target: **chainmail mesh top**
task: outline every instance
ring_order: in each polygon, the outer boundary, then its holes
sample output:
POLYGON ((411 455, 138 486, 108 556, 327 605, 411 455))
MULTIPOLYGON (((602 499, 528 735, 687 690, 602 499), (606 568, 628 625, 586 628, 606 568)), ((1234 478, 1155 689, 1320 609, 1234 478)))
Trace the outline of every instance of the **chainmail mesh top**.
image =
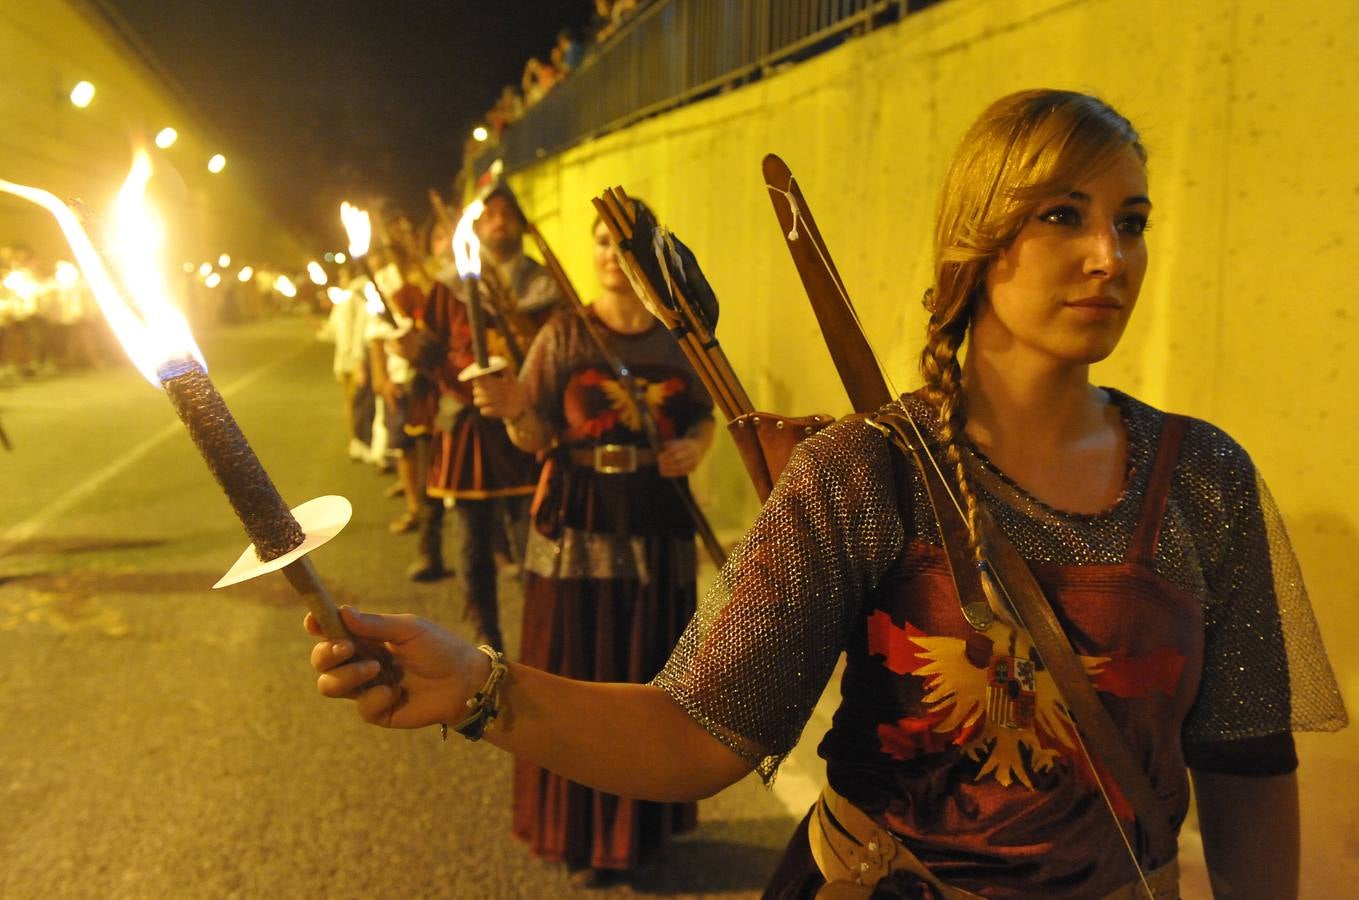
MULTIPOLYGON (((768 781, 795 744, 842 650, 862 623, 884 576, 913 547, 942 545, 920 476, 873 426, 849 418, 802 442, 754 524, 723 568, 655 683, 715 737, 744 757, 768 781)), ((1180 731, 1185 745, 1259 737, 1299 730, 1335 730, 1347 719, 1297 565, 1277 508, 1245 451, 1217 427, 1191 419, 1170 484, 1152 566, 1157 576, 1202 606, 1203 664, 1199 689, 1180 731)), ((1111 508, 1094 515, 1064 513, 1031 497, 972 446, 963 447, 974 490, 1018 551, 1034 566, 1092 567, 1119 564, 1127 553, 1141 509, 1165 414, 1111 388, 1108 394, 1121 412, 1127 436, 1128 465, 1123 492, 1111 508)), ((933 411, 910 394, 895 403, 906 407, 933 438, 933 411)))

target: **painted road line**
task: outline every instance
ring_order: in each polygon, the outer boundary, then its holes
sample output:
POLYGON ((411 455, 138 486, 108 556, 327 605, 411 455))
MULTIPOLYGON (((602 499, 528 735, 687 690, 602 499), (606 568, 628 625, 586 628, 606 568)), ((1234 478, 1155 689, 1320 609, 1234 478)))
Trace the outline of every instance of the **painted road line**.
MULTIPOLYGON (((0 534, 0 557, 7 556, 17 547, 40 532, 46 527, 100 489, 104 485, 165 441, 175 436, 184 434, 184 425, 175 419, 100 469, 96 471, 54 499, 29 518, 0 534)), ((295 349, 248 373, 218 392, 225 398, 233 396, 314 346, 316 341, 310 338, 295 349)))

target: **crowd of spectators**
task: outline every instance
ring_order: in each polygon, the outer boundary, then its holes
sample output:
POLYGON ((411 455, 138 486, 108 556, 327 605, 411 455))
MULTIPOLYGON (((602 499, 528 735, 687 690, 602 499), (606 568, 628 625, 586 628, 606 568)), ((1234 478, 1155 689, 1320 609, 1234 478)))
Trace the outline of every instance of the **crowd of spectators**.
POLYGON ((643 4, 637 0, 594 0, 594 12, 590 26, 584 34, 570 29, 561 29, 545 59, 535 56, 526 61, 518 86, 506 85, 495 103, 487 112, 485 118, 489 139, 498 141, 504 129, 541 101, 556 85, 565 79, 584 62, 591 48, 607 41, 643 4))

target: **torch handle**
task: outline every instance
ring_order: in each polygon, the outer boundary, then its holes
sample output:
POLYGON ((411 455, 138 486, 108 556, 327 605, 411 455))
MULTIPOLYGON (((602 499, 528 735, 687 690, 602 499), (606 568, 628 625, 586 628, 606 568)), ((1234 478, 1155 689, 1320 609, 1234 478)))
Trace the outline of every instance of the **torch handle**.
POLYGON ((468 318, 473 352, 476 365, 485 370, 489 364, 489 354, 486 341, 485 316, 481 303, 480 288, 480 278, 470 277, 465 281, 468 292, 468 318))
POLYGON ((374 659, 383 667, 377 680, 395 686, 400 683, 401 673, 386 648, 354 637, 343 623, 338 609, 308 556, 303 556, 283 568, 283 572, 296 591, 304 598, 309 610, 319 624, 325 637, 332 641, 348 640, 355 645, 354 659, 374 659))
POLYGON ((352 640, 352 636, 342 621, 338 609, 318 575, 313 564, 307 555, 283 567, 283 572, 296 591, 303 597, 310 611, 320 625, 324 636, 333 641, 352 640))

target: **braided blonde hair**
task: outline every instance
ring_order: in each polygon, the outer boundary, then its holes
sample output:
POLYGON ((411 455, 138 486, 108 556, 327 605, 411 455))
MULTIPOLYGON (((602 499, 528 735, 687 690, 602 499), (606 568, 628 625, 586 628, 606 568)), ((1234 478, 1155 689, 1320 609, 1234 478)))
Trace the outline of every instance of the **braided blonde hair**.
POLYGON ((958 147, 942 184, 936 212, 934 285, 925 293, 924 304, 930 315, 920 362, 926 400, 936 409, 946 463, 955 471, 968 526, 970 548, 977 562, 982 561, 978 524, 980 508, 964 464, 961 446, 967 415, 959 357, 985 287, 986 270, 993 259, 1011 243, 1042 198, 1062 194, 1111 163, 1121 153, 1131 148, 1144 164, 1147 156, 1130 122, 1098 98, 1081 93, 1052 90, 1032 90, 1006 95, 987 108, 971 127, 958 147))

